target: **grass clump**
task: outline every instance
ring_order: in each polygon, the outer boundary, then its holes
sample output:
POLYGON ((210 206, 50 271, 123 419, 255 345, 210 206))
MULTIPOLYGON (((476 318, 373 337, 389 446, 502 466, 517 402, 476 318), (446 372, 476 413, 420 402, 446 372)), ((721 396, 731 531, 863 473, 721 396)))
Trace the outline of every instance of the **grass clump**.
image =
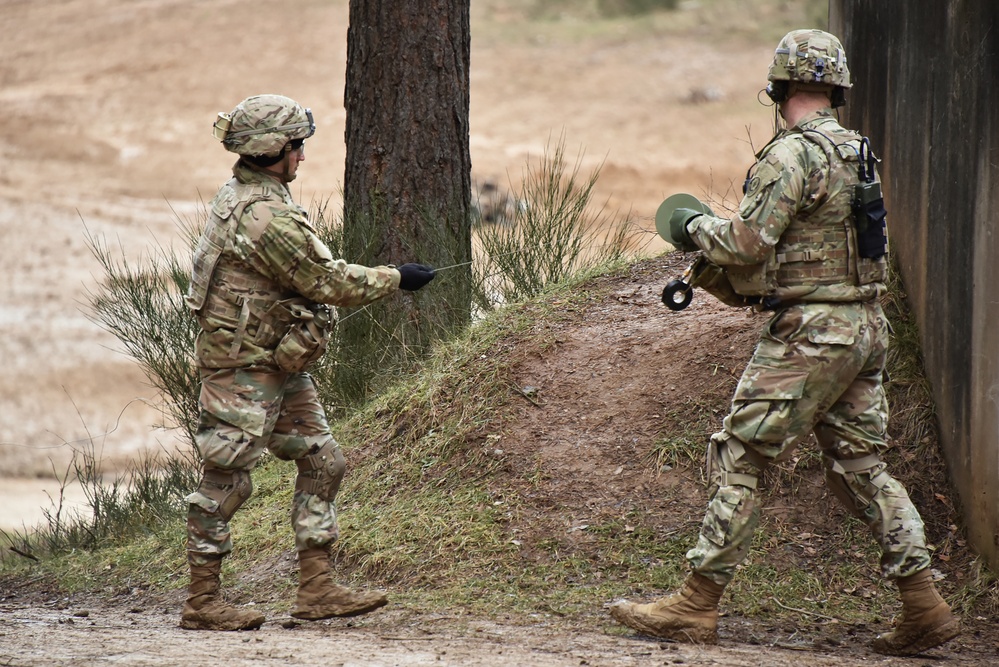
POLYGON ((600 172, 599 167, 587 175, 581 173, 581 154, 570 167, 565 154, 564 138, 547 147, 539 162, 529 166, 514 206, 497 224, 481 225, 477 228, 477 244, 480 250, 480 260, 474 264, 476 289, 473 294, 477 308, 485 312, 508 303, 521 302, 539 294, 547 287, 581 274, 599 264, 614 261, 626 256, 633 240, 631 227, 627 221, 615 221, 603 206, 594 205, 593 196, 600 172))
MULTIPOLYGON (((115 336, 123 345, 125 353, 137 363, 152 386, 160 392, 165 420, 170 427, 179 427, 187 441, 192 441, 198 418, 197 398, 200 380, 194 366, 193 343, 198 327, 194 315, 183 303, 190 281, 190 252, 182 259, 173 247, 159 247, 150 255, 134 263, 129 261, 123 252, 113 252, 106 239, 86 233, 88 247, 103 269, 104 277, 100 286, 88 294, 90 309, 88 315, 92 321, 115 336)), ((188 225, 182 228, 191 249, 197 239, 195 230, 188 225)))

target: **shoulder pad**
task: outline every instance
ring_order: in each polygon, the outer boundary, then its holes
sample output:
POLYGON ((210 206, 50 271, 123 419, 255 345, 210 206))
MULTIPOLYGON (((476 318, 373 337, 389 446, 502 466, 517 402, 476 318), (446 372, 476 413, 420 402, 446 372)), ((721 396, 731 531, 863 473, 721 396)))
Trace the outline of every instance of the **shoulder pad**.
POLYGON ((240 201, 235 189, 229 183, 221 187, 209 205, 211 212, 221 220, 228 219, 240 201))
POLYGON ((791 133, 772 145, 767 153, 767 157, 773 158, 777 163, 783 166, 791 166, 807 162, 809 154, 820 153, 824 152, 820 144, 801 133, 791 133))
POLYGON ((273 202, 263 199, 249 202, 241 218, 242 226, 248 236, 253 239, 258 239, 263 235, 264 231, 274 218, 284 213, 280 208, 274 206, 273 202))
POLYGON ((292 205, 286 207, 286 215, 292 219, 306 226, 311 228, 307 215, 304 209, 296 205, 292 205))
POLYGON ((755 195, 760 191, 773 183, 779 179, 783 171, 783 165, 779 157, 773 152, 769 152, 760 158, 752 171, 745 195, 750 198, 755 195))
POLYGON ((249 203, 241 217, 242 224, 247 234, 252 238, 260 238, 268 226, 274 224, 286 229, 303 228, 309 232, 313 232, 303 210, 296 206, 290 206, 283 202, 272 198, 262 198, 249 203))

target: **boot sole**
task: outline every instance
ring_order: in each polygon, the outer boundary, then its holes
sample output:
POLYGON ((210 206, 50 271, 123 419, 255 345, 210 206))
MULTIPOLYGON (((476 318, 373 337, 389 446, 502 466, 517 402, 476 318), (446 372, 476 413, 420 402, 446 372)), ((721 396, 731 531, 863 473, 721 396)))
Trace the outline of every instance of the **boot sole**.
POLYGON ((873 651, 886 655, 905 657, 917 655, 928 650, 939 646, 959 636, 961 632, 959 619, 955 618, 942 625, 932 629, 920 637, 917 641, 902 647, 892 647, 876 639, 872 645, 873 651))
POLYGON ((266 621, 262 618, 259 622, 245 623, 221 623, 207 622, 199 620, 182 619, 179 625, 182 629, 193 630, 220 631, 231 631, 254 630, 258 629, 266 621))
POLYGON ((332 610, 328 610, 320 612, 300 611, 296 610, 291 613, 292 617, 297 619, 314 621, 315 620, 323 620, 331 618, 336 618, 351 617, 365 614, 375 610, 386 605, 388 601, 386 598, 369 604, 354 608, 332 610))
POLYGON ((664 627, 663 625, 654 625, 646 622, 637 616, 625 612, 624 608, 613 605, 610 609, 611 616, 619 622, 643 634, 687 644, 709 644, 714 645, 718 643, 717 630, 708 628, 693 626, 664 627))

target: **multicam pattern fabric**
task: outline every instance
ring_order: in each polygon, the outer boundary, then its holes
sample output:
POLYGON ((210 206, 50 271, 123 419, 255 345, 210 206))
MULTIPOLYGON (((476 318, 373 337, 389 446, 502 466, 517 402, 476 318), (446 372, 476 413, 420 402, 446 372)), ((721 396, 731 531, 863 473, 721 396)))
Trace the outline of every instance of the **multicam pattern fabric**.
MULTIPOLYGON (((307 373, 286 374, 248 369, 222 369, 202 373, 201 420, 195 438, 195 445, 203 461, 219 468, 233 470, 251 470, 266 450, 281 460, 298 460, 317 450, 332 439, 324 409, 319 401, 314 382, 307 373)), ((199 492, 194 492, 185 499, 189 502, 187 549, 193 554, 226 555, 232 550, 232 544, 228 522, 215 509, 213 501, 199 492)), ((292 523, 297 550, 326 545, 338 537, 335 504, 311 494, 296 491, 292 503, 292 523)))
MULTIPOLYGON (((878 301, 858 304, 803 304, 780 311, 770 320, 736 390, 723 430, 712 437, 718 447, 746 451, 727 466, 729 472, 754 476, 778 457, 788 455, 797 442, 813 430, 830 471, 834 461, 859 461, 883 450, 889 411, 882 384, 888 341, 888 326, 878 301)), ((872 467, 858 472, 828 475, 831 489, 871 530, 883 550, 882 571, 888 577, 907 576, 930 565, 921 519, 902 486, 884 472, 884 462, 872 467), (879 488, 870 488, 875 477, 879 488)), ((686 555, 694 570, 719 583, 726 583, 747 554, 759 513, 755 490, 739 485, 720 486, 710 500, 697 545, 686 555)))
POLYGON ((888 411, 882 383, 890 331, 877 297, 883 289, 884 261, 865 265, 855 254, 848 194, 858 179, 838 167, 849 162, 847 157, 829 150, 851 145, 857 135, 841 128, 826 110, 805 118, 795 129, 780 136, 761 152, 737 215, 730 220, 704 215, 690 223, 691 236, 707 258, 727 270, 746 269, 736 277, 764 276, 773 283, 758 292, 781 300, 741 377, 722 431, 713 435, 708 465, 713 491, 696 545, 686 555, 694 571, 724 585, 747 555, 759 515, 756 486, 760 473, 778 457, 787 456, 801 438, 814 431, 825 462, 830 491, 869 527, 882 549, 881 570, 886 577, 905 577, 930 565, 921 519, 903 487, 888 474, 878 456, 884 448, 888 411), (782 272, 777 256, 810 252, 810 258, 793 257, 793 263, 813 265, 782 272), (821 132, 823 139, 808 138, 810 131, 821 132))
POLYGON ((292 99, 279 95, 258 95, 244 99, 229 115, 221 114, 228 124, 221 138, 224 147, 231 152, 243 155, 277 155, 290 140, 308 138, 314 133, 315 129, 310 110, 305 109, 292 99))
MULTIPOLYGON (((196 251, 192 285, 186 301, 196 313, 202 330, 196 341, 196 359, 201 371, 200 422, 194 441, 205 465, 228 471, 250 471, 266 449, 283 460, 298 460, 315 453, 333 438, 313 381, 307 372, 284 372, 276 365, 274 352, 292 322, 285 314, 289 301, 299 308, 325 304, 347 306, 367 304, 398 290, 399 271, 388 267, 370 268, 335 259, 310 227, 304 211, 294 203, 286 187, 278 180, 237 162, 233 179, 222 188, 212 203, 212 215, 196 251)), ((188 496, 188 549, 192 557, 225 555, 233 548, 227 520, 218 511, 217 503, 198 491, 188 496)), ((326 545, 338 537, 334 501, 296 490, 292 505, 292 523, 298 550, 326 545)))
POLYGON ((293 319, 281 304, 293 300, 340 306, 355 306, 370 303, 398 290, 400 275, 396 268, 355 266, 333 256, 311 227, 304 210, 293 201, 287 187, 277 179, 239 163, 234 168, 234 178, 224 185, 210 204, 211 215, 194 254, 194 272, 186 304, 196 312, 202 329, 196 343, 196 357, 201 368, 275 366, 274 350, 293 319))
POLYGON ((851 88, 850 75, 847 65, 845 52, 841 43, 835 36, 820 30, 807 29, 792 31, 785 36, 778 45, 768 75, 770 81, 782 80, 808 84, 837 86, 847 88, 851 88))
POLYGON ((733 287, 739 294, 795 302, 850 302, 871 300, 885 291, 886 258, 866 259, 859 256, 851 204, 858 176, 859 135, 840 126, 828 108, 805 117, 794 127, 784 131, 760 151, 748 179, 746 191, 735 218, 701 215, 688 224, 689 235, 709 260, 723 267, 733 287))

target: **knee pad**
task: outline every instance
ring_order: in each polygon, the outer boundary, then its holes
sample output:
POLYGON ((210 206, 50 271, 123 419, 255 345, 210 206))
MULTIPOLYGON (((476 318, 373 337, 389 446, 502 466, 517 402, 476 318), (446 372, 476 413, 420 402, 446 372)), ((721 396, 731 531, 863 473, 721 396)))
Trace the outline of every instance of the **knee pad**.
POLYGON ((857 517, 863 519, 867 510, 877 495, 891 479, 885 469, 885 465, 876 453, 861 458, 850 460, 840 460, 827 458, 825 472, 826 482, 835 496, 857 517), (860 475, 865 475, 868 479, 861 479, 860 475))
POLYGON ((712 436, 708 445, 706 459, 706 471, 708 482, 709 496, 713 497, 719 488, 725 486, 740 486, 753 490, 757 488, 760 469, 747 455, 745 448, 737 439, 728 437, 723 433, 719 433, 712 436), (746 472, 747 467, 754 472, 746 472), (738 465, 741 459, 743 465, 738 465))
POLYGON ((330 439, 314 453, 297 460, 298 473, 295 491, 315 495, 328 502, 332 502, 338 491, 345 472, 345 460, 337 443, 330 439))
POLYGON ((227 522, 252 494, 253 488, 250 472, 246 470, 230 470, 205 466, 202 479, 197 492, 218 504, 216 512, 227 522))

